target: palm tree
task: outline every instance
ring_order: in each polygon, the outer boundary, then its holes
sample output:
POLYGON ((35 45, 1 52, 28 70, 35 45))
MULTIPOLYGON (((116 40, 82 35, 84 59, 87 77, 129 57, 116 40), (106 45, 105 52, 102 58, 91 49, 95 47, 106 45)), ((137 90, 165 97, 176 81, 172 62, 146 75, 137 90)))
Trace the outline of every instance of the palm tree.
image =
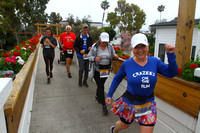
POLYGON ((102 26, 103 28, 103 23, 105 14, 105 10, 109 8, 110 7, 109 2, 106 1, 108 0, 104 0, 103 2, 102 0, 101 7, 103 10, 104 10, 102 20, 102 26))
POLYGON ((160 7, 159 5, 157 9, 160 13, 160 23, 161 21, 161 12, 164 11, 165 7, 164 5, 160 5, 160 7))

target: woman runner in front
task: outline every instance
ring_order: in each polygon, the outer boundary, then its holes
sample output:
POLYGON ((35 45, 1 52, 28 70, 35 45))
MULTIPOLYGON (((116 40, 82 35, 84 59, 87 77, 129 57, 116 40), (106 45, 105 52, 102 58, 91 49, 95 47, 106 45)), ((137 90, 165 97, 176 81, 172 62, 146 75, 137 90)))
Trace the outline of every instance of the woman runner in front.
POLYGON ((168 65, 164 63, 159 59, 155 57, 151 57, 147 56, 149 48, 147 37, 143 33, 138 33, 133 36, 131 40, 132 49, 134 57, 127 60, 121 65, 120 69, 113 79, 107 95, 106 103, 111 105, 111 99, 118 86, 122 80, 126 75, 127 79, 127 89, 125 93, 116 101, 112 105, 112 110, 114 114, 119 116, 120 120, 115 123, 115 126, 111 126, 111 133, 118 133, 118 131, 128 128, 134 120, 140 124, 140 133, 152 133, 156 122, 157 115, 156 104, 154 96, 154 90, 157 80, 157 73, 161 74, 169 78, 176 76, 178 71, 178 67, 176 63, 176 57, 174 51, 174 46, 169 45, 165 43, 165 49, 167 54, 168 60, 168 65))

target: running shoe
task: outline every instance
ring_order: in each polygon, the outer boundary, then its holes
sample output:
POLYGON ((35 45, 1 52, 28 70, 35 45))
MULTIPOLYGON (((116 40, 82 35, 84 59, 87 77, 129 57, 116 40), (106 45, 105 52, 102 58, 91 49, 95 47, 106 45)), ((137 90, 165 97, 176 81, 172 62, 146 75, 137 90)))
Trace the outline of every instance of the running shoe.
POLYGON ((111 133, 115 133, 113 132, 115 127, 113 126, 112 125, 110 129, 111 133))

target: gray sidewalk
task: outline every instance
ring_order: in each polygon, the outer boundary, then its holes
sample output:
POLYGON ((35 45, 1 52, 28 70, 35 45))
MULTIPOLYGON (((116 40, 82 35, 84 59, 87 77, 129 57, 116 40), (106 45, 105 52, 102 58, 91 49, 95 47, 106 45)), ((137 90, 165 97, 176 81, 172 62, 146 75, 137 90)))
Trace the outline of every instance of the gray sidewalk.
MULTIPOLYGON (((102 105, 98 104, 93 100, 96 92, 96 85, 93 81, 89 80, 88 81, 89 88, 78 86, 78 66, 74 63, 72 64, 71 69, 72 78, 70 80, 67 76, 66 68, 64 62, 60 62, 58 65, 59 53, 58 47, 56 50, 56 56, 54 61, 53 76, 51 84, 47 84, 47 79, 45 71, 45 66, 42 54, 42 49, 40 52, 38 67, 35 85, 35 89, 33 103, 33 107, 31 119, 30 129, 30 133, 110 133, 110 127, 118 120, 118 116, 114 116, 110 110, 112 106, 108 105, 109 112, 107 115, 103 115, 102 110, 102 105)), ((122 133, 139 133, 139 127, 137 123, 133 123, 129 129, 119 132, 122 133)))

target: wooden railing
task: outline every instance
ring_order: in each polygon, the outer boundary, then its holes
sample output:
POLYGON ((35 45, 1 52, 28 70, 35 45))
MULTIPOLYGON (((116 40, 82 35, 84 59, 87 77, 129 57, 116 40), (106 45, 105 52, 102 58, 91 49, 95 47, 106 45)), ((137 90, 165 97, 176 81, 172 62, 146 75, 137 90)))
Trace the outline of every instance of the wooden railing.
POLYGON ((23 110, 27 95, 31 80, 32 75, 35 67, 36 61, 38 54, 39 49, 39 45, 37 45, 37 47, 35 51, 30 55, 28 60, 18 74, 16 78, 13 83, 13 89, 11 93, 4 106, 4 110, 7 124, 7 127, 8 133, 17 133, 18 131, 19 126, 23 110))

